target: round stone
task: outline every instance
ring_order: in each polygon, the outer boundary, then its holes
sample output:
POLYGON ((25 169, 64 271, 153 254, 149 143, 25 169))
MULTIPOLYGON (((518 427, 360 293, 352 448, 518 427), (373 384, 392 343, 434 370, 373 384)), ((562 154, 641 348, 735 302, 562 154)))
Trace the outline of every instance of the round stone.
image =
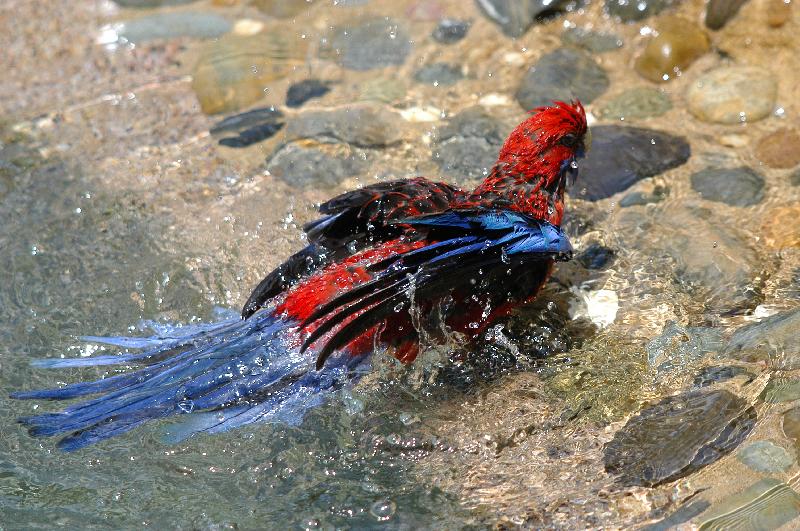
POLYGON ((352 27, 344 27, 339 29, 333 37, 331 42, 333 49, 338 51, 340 63, 347 69, 362 71, 400 65, 404 63, 412 48, 412 44, 405 30, 394 20, 387 18, 373 19, 352 27))
POLYGON ((658 23, 658 35, 650 39, 642 53, 635 62, 635 68, 639 74, 649 80, 656 82, 665 82, 678 76, 697 59, 709 51, 709 41, 704 31, 694 24, 685 19, 677 17, 667 17, 658 23))
POLYGON ((692 188, 706 200, 724 203, 733 206, 749 206, 757 204, 763 199, 764 178, 753 169, 746 167, 738 167, 736 168, 708 168, 694 173, 690 178, 692 188))
POLYGON ((771 73, 761 68, 742 66, 721 67, 704 75, 688 88, 687 97, 689 111, 697 118, 705 122, 727 124, 756 121, 764 118, 770 114, 774 107, 777 94, 777 84, 771 73))
POLYGON ((661 115, 673 108, 670 99, 660 90, 648 87, 637 87, 626 91, 611 99, 599 112, 600 117, 607 119, 623 120, 648 118, 661 115))
POLYGON ((800 164, 800 133, 796 130, 782 128, 763 137, 758 143, 755 150, 756 157, 762 162, 768 166, 775 168, 786 169, 791 168, 800 164))
POLYGON ((782 472, 788 468, 793 464, 794 459, 785 449, 770 442, 761 440, 753 442, 741 450, 737 456, 740 461, 749 467, 759 472, 772 473, 782 472))
POLYGON ((777 250, 789 248, 800 248, 800 225, 797 221, 800 217, 800 205, 797 204, 788 206, 773 207, 763 214, 762 232, 764 235, 764 243, 769 247, 777 250))

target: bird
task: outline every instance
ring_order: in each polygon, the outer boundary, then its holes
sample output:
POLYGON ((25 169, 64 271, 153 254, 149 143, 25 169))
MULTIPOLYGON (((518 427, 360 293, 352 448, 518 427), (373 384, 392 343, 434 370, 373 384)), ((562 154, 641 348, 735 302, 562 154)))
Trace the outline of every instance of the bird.
POLYGON ((82 399, 58 411, 19 418, 34 437, 60 436, 57 447, 70 452, 127 432, 153 419, 174 418, 164 429, 164 441, 175 443, 199 433, 219 433, 257 422, 299 425, 307 411, 325 402, 331 393, 354 384, 370 370, 373 353, 385 352, 407 365, 414 361, 424 343, 439 344, 454 340, 467 345, 479 338, 495 322, 534 299, 558 261, 570 260, 573 246, 561 228, 567 184, 577 179, 578 160, 586 154, 591 138, 583 106, 576 100, 535 108, 507 137, 489 174, 471 191, 421 177, 375 183, 341 194, 319 205, 320 217, 303 226, 307 243, 256 285, 239 315, 213 322, 164 327, 149 337, 82 337, 87 341, 126 349, 126 353, 73 358, 59 357, 33 360, 32 365, 45 368, 121 366, 127 369, 94 381, 81 381, 53 389, 14 391, 14 399, 39 400, 82 399))

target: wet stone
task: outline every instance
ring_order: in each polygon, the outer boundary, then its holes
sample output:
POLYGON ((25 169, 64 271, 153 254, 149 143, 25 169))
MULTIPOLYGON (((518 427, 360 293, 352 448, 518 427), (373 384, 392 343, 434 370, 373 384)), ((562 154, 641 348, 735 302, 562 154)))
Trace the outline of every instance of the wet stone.
POLYGON ((733 124, 744 122, 752 122, 765 118, 773 111, 777 94, 777 84, 771 73, 761 68, 740 66, 718 68, 698 78, 689 88, 687 92, 688 109, 697 118, 703 121, 712 123, 733 124))
POLYGON ((577 2, 569 0, 475 0, 482 14, 499 26, 505 35, 514 38, 521 36, 536 22, 562 12, 572 10, 577 6, 577 2))
POLYGON ((366 81, 360 85, 359 99, 362 101, 376 101, 386 103, 392 103, 400 101, 405 97, 407 90, 406 86, 403 81, 397 79, 378 77, 366 81))
POLYGON ((642 77, 655 82, 666 82, 678 76, 697 59, 709 51, 709 41, 704 31, 688 20, 677 17, 666 17, 657 24, 658 34, 648 40, 644 49, 635 62, 635 69, 642 77))
POLYGON ((345 179, 357 175, 366 169, 368 165, 366 158, 360 152, 345 150, 343 154, 331 154, 320 149, 301 146, 294 144, 289 144, 276 151, 268 160, 267 169, 274 176, 295 187, 316 186, 335 186, 345 179))
POLYGON ((800 133, 793 129, 783 128, 766 135, 758 142, 755 151, 757 158, 766 165, 774 168, 785 169, 792 168, 800 163, 800 133))
POLYGON ((465 110, 452 118, 440 131, 435 140, 433 159, 448 176, 455 177, 478 178, 487 175, 495 162, 504 138, 504 126, 481 107, 473 107, 465 110))
POLYGON ((703 199, 710 201, 721 202, 729 205, 742 207, 755 205, 762 201, 764 194, 764 186, 765 182, 762 176, 753 169, 746 167, 736 168, 709 168, 693 173, 690 177, 692 189, 699 193, 703 199))
POLYGON ((719 30, 732 18, 736 15, 741 7, 748 0, 710 0, 706 7, 705 23, 708 28, 714 30, 719 30))
POLYGON ((289 18, 294 17, 307 10, 314 5, 314 0, 250 0, 250 4, 254 6, 262 12, 270 16, 278 18, 289 18))
POLYGON ((453 19, 443 19, 438 24, 432 33, 432 38, 437 42, 444 44, 452 44, 461 40, 465 37, 471 26, 471 22, 453 19))
POLYGON ((707 387, 716 383, 727 381, 742 375, 746 375, 752 379, 753 375, 743 368, 736 366, 712 366, 702 368, 695 377, 693 384, 695 388, 707 387))
POLYGON ((316 79, 307 79, 291 85, 287 91, 286 100, 286 105, 291 108, 296 108, 301 106, 309 100, 322 97, 330 91, 329 83, 316 79))
POLYGON ((800 217, 800 204, 795 203, 790 206, 784 206, 774 207, 770 209, 763 214, 761 229, 764 239, 764 243, 770 248, 779 250, 793 248, 800 248, 800 223, 797 222, 800 217))
POLYGON ((414 79, 418 82, 438 86, 446 86, 453 85, 464 77, 460 66, 446 63, 435 63, 421 67, 414 74, 414 79))
POLYGON ((783 448, 771 442, 762 440, 753 442, 742 448, 736 457, 743 463, 755 471, 766 473, 775 473, 782 472, 789 468, 794 462, 794 458, 783 448))
POLYGON ((402 121, 398 114, 380 105, 374 104, 357 104, 345 108, 332 110, 307 111, 299 115, 288 123, 286 131, 287 136, 290 140, 301 139, 315 139, 321 141, 338 141, 345 142, 357 147, 384 147, 397 142, 402 138, 402 133, 397 126, 402 121))
POLYGON ((348 69, 362 71, 400 65, 404 63, 412 48, 412 44, 407 33, 399 23, 387 17, 370 20, 354 27, 340 28, 331 39, 331 44, 338 54, 338 59, 342 66, 348 69))
POLYGON ((725 354, 746 361, 769 360, 771 367, 781 370, 791 370, 800 368, 800 336, 797 332, 800 328, 800 309, 794 309, 776 314, 766 318, 760 322, 746 325, 736 330, 728 342, 725 354))
POLYGON ((189 12, 174 12, 172 13, 162 13, 123 22, 121 28, 117 30, 119 38, 132 43, 141 43, 157 39, 168 39, 180 37, 189 37, 201 39, 206 39, 218 37, 230 31, 232 26, 230 22, 221 16, 211 13, 189 12))
POLYGON ((678 525, 687 522, 705 511, 710 506, 709 502, 702 500, 694 500, 678 509, 667 517, 659 522, 642 527, 640 531, 667 531, 677 529, 678 525))
POLYGON ((690 155, 690 148, 685 139, 658 131, 642 128, 611 125, 601 125, 592 128, 592 147, 585 160, 579 162, 580 172, 576 186, 579 198, 594 201, 603 199, 625 190, 641 179, 654 176, 681 165, 687 161, 690 155))
POLYGON ((767 20, 768 25, 774 28, 782 27, 791 17, 791 2, 786 0, 767 0, 766 6, 767 20))
POLYGON ((648 17, 658 14, 673 3, 673 0, 605 0, 605 6, 607 11, 610 15, 619 19, 623 22, 630 22, 642 20, 648 17))
POLYGON ((767 383, 759 397, 766 403, 780 403, 791 402, 800 398, 800 379, 785 378, 779 377, 774 377, 767 383))
POLYGON ((115 3, 122 7, 135 8, 152 8, 166 6, 171 6, 189 4, 198 1, 196 0, 114 0, 115 3))
POLYGON ((539 60, 525 75, 515 95, 518 102, 526 111, 540 106, 549 105, 555 100, 568 101, 578 98, 585 106, 607 90, 609 83, 608 75, 594 60, 591 55, 581 49, 562 47, 542 56, 539 60))
POLYGON ((605 446, 604 461, 607 472, 618 475, 618 480, 625 485, 654 486, 681 478, 716 461, 737 447, 746 437, 754 426, 757 417, 755 409, 742 399, 726 390, 710 391, 699 390, 672 396, 644 409, 629 420, 625 426, 616 433, 612 441, 605 446))
POLYGON ((224 136, 219 140, 219 144, 228 147, 240 148, 249 146, 273 136, 284 126, 283 113, 271 107, 257 109, 226 118, 212 127, 210 133, 216 136, 224 136))
POLYGON ((612 34, 598 32, 581 28, 575 27, 566 29, 561 35, 561 39, 564 44, 582 48, 594 53, 602 53, 612 51, 623 47, 623 41, 619 36, 612 34))
POLYGON ((766 478, 754 484, 740 493, 725 498, 717 505, 712 507, 705 516, 706 520, 698 527, 702 531, 737 529, 777 529, 800 516, 800 495, 786 484, 771 478, 766 478))
POLYGON ((618 203, 621 208, 625 208, 635 206, 640 206, 657 203, 663 200, 665 196, 658 194, 649 194, 642 192, 632 192, 622 197, 618 203))
POLYGON ((621 120, 640 119, 659 116, 671 110, 672 104, 668 96, 658 89, 646 87, 637 87, 626 91, 611 99, 599 112, 600 118, 621 120))
POLYGON ((715 328, 705 327, 682 327, 673 322, 669 322, 659 336, 648 342, 646 349, 649 364, 659 374, 668 373, 696 362, 710 354, 721 350, 723 344, 720 330, 715 328))
POLYGON ((793 172, 792 173, 789 177, 789 181, 790 185, 795 186, 800 186, 800 168, 799 168, 793 172))
POLYGON ((793 440, 796 448, 800 447, 800 407, 795 407, 784 413, 782 419, 782 429, 785 436, 789 439, 793 440))
POLYGON ((588 246, 577 255, 575 259, 584 267, 591 270, 597 270, 604 269, 612 263, 615 255, 616 254, 614 250, 594 242, 588 246))

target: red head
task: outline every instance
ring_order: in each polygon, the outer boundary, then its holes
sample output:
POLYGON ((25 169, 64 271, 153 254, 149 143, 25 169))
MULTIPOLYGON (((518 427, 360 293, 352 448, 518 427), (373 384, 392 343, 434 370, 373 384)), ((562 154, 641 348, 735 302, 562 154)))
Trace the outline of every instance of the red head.
POLYGON ((488 204, 499 204, 509 200, 509 207, 558 225, 563 214, 563 196, 567 178, 577 174, 577 159, 584 155, 590 141, 584 108, 578 100, 570 104, 558 101, 552 107, 539 107, 510 134, 500 151, 497 163, 488 177, 472 194, 472 198, 488 204))

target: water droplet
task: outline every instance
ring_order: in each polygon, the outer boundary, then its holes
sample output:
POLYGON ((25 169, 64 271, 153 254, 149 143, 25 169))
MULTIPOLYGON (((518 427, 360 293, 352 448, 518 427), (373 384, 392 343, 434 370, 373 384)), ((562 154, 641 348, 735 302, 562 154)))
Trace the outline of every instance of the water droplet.
POLYGON ((178 403, 178 407, 182 412, 187 413, 191 413, 194 409, 195 405, 193 401, 191 400, 185 400, 178 403))

